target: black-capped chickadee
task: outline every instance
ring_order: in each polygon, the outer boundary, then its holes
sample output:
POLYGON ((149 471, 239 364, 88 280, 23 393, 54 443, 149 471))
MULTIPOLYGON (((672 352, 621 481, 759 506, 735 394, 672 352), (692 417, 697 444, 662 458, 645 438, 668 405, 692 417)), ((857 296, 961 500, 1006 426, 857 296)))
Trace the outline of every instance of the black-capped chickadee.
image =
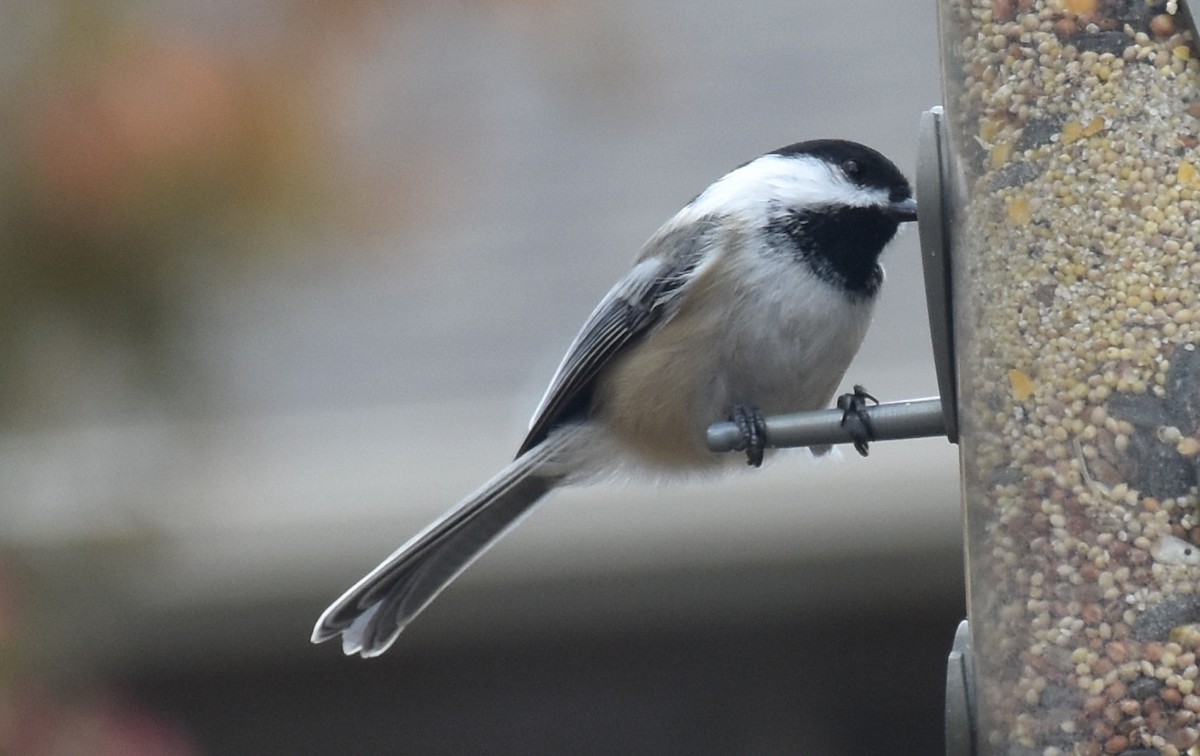
POLYGON ((387 650, 404 627, 445 587, 554 488, 622 468, 680 471, 719 467, 735 456, 714 454, 706 447, 706 429, 714 422, 732 418, 741 428, 751 465, 762 463, 764 415, 819 409, 828 404, 864 336, 884 273, 877 260, 901 223, 916 220, 916 206, 907 180, 890 160, 866 146, 842 140, 815 140, 789 145, 740 166, 711 185, 658 230, 645 245, 630 272, 609 291, 585 323, 553 377, 513 463, 410 540, 335 601, 319 618, 311 638, 315 644, 341 635, 344 653, 373 657, 387 650))

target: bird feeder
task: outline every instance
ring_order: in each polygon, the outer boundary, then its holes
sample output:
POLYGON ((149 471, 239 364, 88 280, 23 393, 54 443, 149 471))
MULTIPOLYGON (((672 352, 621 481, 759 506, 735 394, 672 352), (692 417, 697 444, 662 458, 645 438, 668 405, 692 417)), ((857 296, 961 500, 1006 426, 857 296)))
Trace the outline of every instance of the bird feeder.
POLYGON ((949 274, 943 290, 930 293, 952 303, 941 337, 953 345, 952 376, 941 398, 953 400, 963 479, 970 635, 962 634, 951 669, 950 753, 1057 755, 1076 754, 1200 754, 1200 511, 1196 488, 1200 443, 1200 72, 1187 8, 1141 0, 939 0, 945 110, 925 117, 918 191, 923 247, 949 274))

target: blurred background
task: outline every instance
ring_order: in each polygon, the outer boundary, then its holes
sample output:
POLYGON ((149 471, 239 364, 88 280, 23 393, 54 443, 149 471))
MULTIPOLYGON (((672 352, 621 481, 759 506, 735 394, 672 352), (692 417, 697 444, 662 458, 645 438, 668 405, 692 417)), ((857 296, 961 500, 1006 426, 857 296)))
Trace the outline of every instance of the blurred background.
MULTIPOLYGON (((869 459, 783 454, 761 472, 668 486, 620 482, 560 493, 448 590, 384 657, 367 662, 307 641, 316 615, 366 570, 508 460, 557 361, 585 317, 656 227, 716 177, 760 153, 801 139, 834 136, 868 142, 914 174, 918 114, 939 101, 934 3, 632 0, 347 0, 111 2, 5 0, 0 14, 0 450, 0 754, 818 754, 939 752, 945 658, 964 607, 955 448, 941 440, 876 443, 869 459)), ((890 400, 936 394, 914 229, 884 255, 888 278, 873 328, 847 378, 890 400)))

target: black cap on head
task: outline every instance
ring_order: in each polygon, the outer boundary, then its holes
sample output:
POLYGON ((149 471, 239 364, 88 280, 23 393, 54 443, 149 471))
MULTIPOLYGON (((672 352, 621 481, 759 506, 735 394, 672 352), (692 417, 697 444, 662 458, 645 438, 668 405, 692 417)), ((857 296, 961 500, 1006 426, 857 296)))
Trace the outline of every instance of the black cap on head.
POLYGON ((809 155, 820 158, 832 164, 839 166, 850 180, 863 187, 888 189, 890 201, 897 202, 910 198, 912 194, 908 180, 889 159, 874 149, 852 141, 831 139, 822 139, 799 142, 778 149, 769 154, 784 156, 809 155))

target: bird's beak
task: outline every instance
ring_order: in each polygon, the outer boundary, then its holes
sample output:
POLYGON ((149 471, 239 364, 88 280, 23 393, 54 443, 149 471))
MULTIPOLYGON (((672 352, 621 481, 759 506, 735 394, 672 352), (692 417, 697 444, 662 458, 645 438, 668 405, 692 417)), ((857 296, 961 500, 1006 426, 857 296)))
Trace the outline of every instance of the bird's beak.
POLYGON ((888 211, 891 217, 898 222, 909 222, 916 221, 918 217, 917 212, 917 205, 915 200, 911 197, 898 202, 894 202, 888 206, 888 211))

